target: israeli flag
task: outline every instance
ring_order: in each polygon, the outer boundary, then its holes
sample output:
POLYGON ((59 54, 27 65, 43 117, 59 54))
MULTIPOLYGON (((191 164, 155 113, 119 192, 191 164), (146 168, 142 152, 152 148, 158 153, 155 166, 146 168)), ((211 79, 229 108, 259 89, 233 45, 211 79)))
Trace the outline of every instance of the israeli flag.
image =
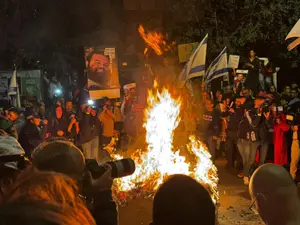
POLYGON ((223 76, 228 75, 228 71, 227 52, 227 48, 225 47, 222 51, 217 57, 217 58, 213 60, 206 72, 204 79, 206 84, 211 82, 212 80, 223 76))
POLYGON ((13 106, 19 108, 21 107, 20 99, 19 88, 17 82, 17 72, 18 71, 14 70, 12 77, 10 81, 10 83, 8 91, 8 96, 10 97, 12 98, 13 102, 13 106), (13 97, 10 96, 15 96, 13 97))
POLYGON ((206 56, 207 46, 208 34, 207 34, 196 49, 192 55, 187 62, 184 68, 180 74, 179 77, 178 81, 178 85, 180 88, 184 86, 187 80, 191 79, 191 78, 203 76, 205 74, 205 70, 206 56))
POLYGON ((287 36, 286 39, 285 39, 288 45, 288 50, 290 51, 296 47, 300 44, 300 18, 298 21, 287 36))

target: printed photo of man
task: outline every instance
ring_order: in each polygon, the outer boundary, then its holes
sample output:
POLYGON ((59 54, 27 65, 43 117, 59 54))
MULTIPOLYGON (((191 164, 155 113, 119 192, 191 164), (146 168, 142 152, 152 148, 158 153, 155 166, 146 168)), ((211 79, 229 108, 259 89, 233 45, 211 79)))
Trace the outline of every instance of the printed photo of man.
POLYGON ((86 63, 88 71, 88 83, 89 87, 92 87, 92 89, 107 89, 111 88, 111 63, 109 57, 109 56, 104 55, 104 52, 100 50, 96 50, 89 53, 86 57, 86 63))

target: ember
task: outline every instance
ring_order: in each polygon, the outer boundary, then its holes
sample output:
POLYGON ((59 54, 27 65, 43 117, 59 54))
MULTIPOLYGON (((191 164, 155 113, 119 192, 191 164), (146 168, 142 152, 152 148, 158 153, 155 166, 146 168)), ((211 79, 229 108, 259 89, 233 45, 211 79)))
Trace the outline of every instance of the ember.
MULTIPOLYGON (((183 174, 191 176, 200 182, 208 188, 215 203, 219 201, 217 170, 210 159, 210 155, 205 146, 193 136, 190 137, 190 142, 187 146, 189 156, 187 158, 181 155, 179 150, 175 152, 173 150, 173 139, 174 131, 180 121, 179 112, 180 114, 181 98, 173 99, 167 89, 163 89, 160 93, 156 88, 154 91, 149 91, 148 98, 148 107, 145 111, 145 121, 144 126, 146 129, 146 139, 148 146, 147 150, 137 150, 130 156, 136 162, 136 170, 133 175, 115 180, 115 193, 117 193, 115 197, 118 202, 124 202, 124 195, 127 199, 134 198, 139 195, 148 196, 152 196, 159 186, 168 176, 176 174, 183 174), (189 163, 188 159, 192 159, 189 163)), ((113 155, 115 159, 123 158, 118 155, 113 155)))
MULTIPOLYGON (((170 45, 166 42, 168 42, 168 36, 157 32, 147 32, 141 24, 138 29, 140 35, 149 47, 153 49, 158 56, 163 55, 164 52, 167 51, 171 50, 172 46, 174 46, 176 42, 172 42, 170 45)), ((146 55, 149 49, 147 46, 144 51, 144 55, 146 55)))

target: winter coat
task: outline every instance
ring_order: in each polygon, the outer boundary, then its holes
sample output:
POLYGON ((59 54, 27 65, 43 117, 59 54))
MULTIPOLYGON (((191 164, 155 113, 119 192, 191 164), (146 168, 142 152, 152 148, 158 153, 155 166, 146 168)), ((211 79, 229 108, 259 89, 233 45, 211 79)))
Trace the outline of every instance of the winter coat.
POLYGON ((274 163, 282 166, 288 163, 288 154, 287 145, 286 141, 285 134, 290 128, 286 121, 285 115, 282 114, 281 118, 282 122, 279 123, 274 125, 274 163))

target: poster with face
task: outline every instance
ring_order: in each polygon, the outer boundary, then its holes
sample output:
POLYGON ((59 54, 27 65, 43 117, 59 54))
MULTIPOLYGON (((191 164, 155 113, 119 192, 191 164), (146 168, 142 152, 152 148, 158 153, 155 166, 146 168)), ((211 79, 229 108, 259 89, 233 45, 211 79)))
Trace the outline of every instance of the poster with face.
POLYGON ((105 47, 85 47, 85 64, 87 73, 88 81, 88 86, 90 90, 100 90, 115 89, 119 89, 120 87, 118 73, 118 69, 116 55, 116 49, 112 47, 113 48, 105 47))

